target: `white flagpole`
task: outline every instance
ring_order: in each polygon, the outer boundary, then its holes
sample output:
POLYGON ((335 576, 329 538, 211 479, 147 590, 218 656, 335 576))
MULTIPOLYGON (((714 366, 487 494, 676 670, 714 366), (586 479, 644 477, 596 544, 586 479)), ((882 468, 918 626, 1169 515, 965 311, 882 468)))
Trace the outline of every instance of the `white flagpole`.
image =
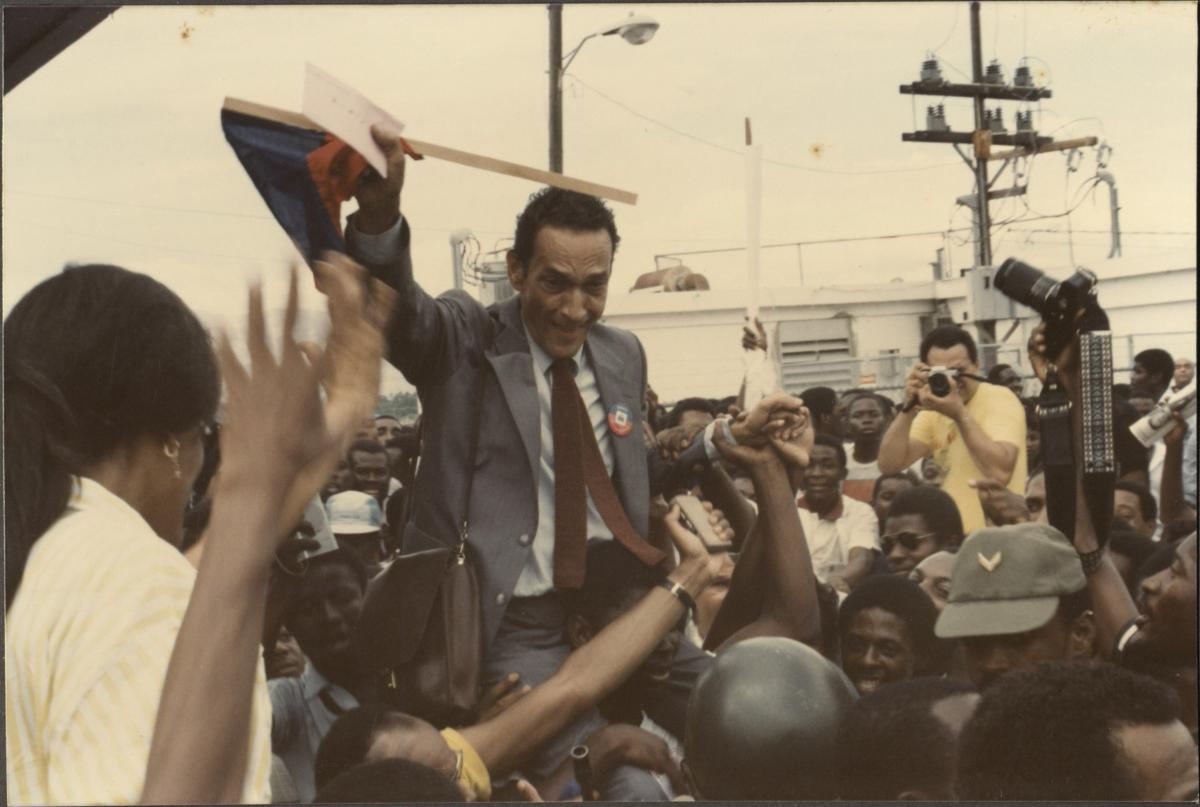
POLYGON ((745 118, 746 140, 746 209, 748 278, 749 300, 747 312, 751 328, 759 313, 759 277, 761 202, 761 145, 752 143, 750 118, 745 118))

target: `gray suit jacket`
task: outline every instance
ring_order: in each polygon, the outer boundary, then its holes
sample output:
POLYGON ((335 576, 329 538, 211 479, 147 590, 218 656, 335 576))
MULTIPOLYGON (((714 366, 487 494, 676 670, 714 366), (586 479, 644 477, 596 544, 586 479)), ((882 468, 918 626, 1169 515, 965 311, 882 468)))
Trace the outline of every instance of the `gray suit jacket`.
MULTIPOLYGON (((403 549, 408 552, 456 543, 469 473, 475 473, 468 513, 470 553, 480 577, 485 642, 490 646, 529 553, 538 522, 537 479, 540 451, 540 411, 529 344, 520 318, 519 297, 486 309, 461 290, 448 292, 435 299, 426 293, 413 279, 405 222, 402 258, 391 265, 371 267, 374 273, 399 292, 399 307, 388 335, 389 360, 417 388, 423 411, 422 458, 415 482, 412 514, 404 532, 403 549), (481 427, 474 469, 467 469, 472 413, 479 384, 483 385, 481 427)), ((623 403, 635 419, 627 436, 612 435, 615 458, 614 485, 631 523, 641 536, 647 536, 650 486, 641 419, 646 383, 646 357, 638 339, 629 332, 597 324, 590 330, 586 345, 606 411, 623 403)))

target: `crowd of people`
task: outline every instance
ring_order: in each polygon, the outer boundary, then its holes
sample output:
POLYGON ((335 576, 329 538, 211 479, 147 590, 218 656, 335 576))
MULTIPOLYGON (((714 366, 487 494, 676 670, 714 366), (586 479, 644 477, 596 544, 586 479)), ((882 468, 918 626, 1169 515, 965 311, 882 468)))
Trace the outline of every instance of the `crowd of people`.
MULTIPOLYGON (((535 194, 518 218, 507 270, 517 296, 487 309, 462 291, 432 297, 414 281, 401 205, 404 141, 377 130, 389 172, 362 179, 346 232, 347 251, 313 267, 332 320, 325 346, 295 342, 296 275, 274 353, 259 290, 250 291, 246 366, 223 337, 215 348, 192 312, 159 282, 114 266, 72 266, 27 294, 5 321, 6 768, 9 803, 327 803, 580 800, 831 799, 1195 800, 1200 793, 1197 747, 1196 421, 1182 415, 1151 449, 1130 436, 1129 425, 1194 379, 1193 362, 1153 348, 1136 355, 1129 383, 1112 385, 1116 485, 1102 514, 1084 483, 1077 438, 1071 474, 1045 464, 1035 389, 1054 371, 1078 432, 1084 410, 1076 345, 1050 356, 1043 327, 1029 340, 1030 375, 986 361, 967 330, 947 325, 929 331, 902 390, 812 388, 747 399, 752 379, 726 398, 686 397, 664 406, 636 337, 600 323, 618 237, 613 213, 596 198, 550 188, 535 194), (468 714, 416 706, 378 655, 380 636, 424 635, 430 607, 381 607, 387 587, 416 553, 456 545, 477 582, 478 692, 468 714), (374 411, 385 358, 418 388, 423 414, 412 424, 374 411), (1050 517, 1072 503, 1070 524, 1050 517)), ((747 326, 742 347, 766 352, 766 331, 747 326)))

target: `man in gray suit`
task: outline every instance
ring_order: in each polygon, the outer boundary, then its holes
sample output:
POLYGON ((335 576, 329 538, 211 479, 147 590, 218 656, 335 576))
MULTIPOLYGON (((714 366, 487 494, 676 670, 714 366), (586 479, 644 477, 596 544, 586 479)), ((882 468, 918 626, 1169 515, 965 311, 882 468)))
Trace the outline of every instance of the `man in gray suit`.
MULTIPOLYGON (((582 583, 583 560, 568 561, 555 525, 574 517, 578 522, 578 554, 590 541, 618 539, 645 564, 656 564, 663 556, 641 539, 649 530, 650 476, 641 423, 647 371, 644 351, 634 334, 601 325, 618 236, 611 211, 595 197, 549 188, 534 195, 518 221, 514 245, 507 255, 509 279, 519 295, 487 309, 461 290, 432 298, 414 281, 408 248, 410 233, 399 204, 404 174, 404 152, 400 139, 378 131, 375 138, 388 157, 389 176, 364 179, 357 194, 360 208, 346 227, 349 252, 400 293, 397 312, 389 334, 389 360, 417 387, 424 412, 422 463, 415 482, 413 510, 402 540, 406 553, 456 541, 466 508, 470 553, 480 579, 488 686, 514 671, 531 687, 549 678, 571 650, 563 635, 564 609, 560 592, 582 583), (565 451, 556 474, 555 445, 563 440, 554 413, 560 390, 571 388, 583 454, 599 452, 604 474, 594 471, 586 484, 575 478, 573 503, 564 487, 565 451), (475 465, 468 469, 475 401, 483 401, 475 465), (464 501, 470 476, 474 476, 469 503, 464 501)), ((680 723, 688 689, 708 660, 693 648, 677 655, 674 712, 680 723)), ((549 745, 528 772, 545 778, 580 734, 597 726, 595 715, 549 745)))

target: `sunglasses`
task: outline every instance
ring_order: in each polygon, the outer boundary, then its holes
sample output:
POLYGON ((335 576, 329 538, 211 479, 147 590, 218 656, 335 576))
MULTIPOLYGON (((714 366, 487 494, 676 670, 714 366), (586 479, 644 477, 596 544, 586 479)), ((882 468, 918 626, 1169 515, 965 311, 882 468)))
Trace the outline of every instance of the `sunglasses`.
POLYGON ((883 535, 880 539, 882 551, 884 555, 890 554, 897 544, 907 551, 911 552, 916 551, 925 540, 937 536, 934 532, 919 534, 907 532, 890 535, 883 535))

